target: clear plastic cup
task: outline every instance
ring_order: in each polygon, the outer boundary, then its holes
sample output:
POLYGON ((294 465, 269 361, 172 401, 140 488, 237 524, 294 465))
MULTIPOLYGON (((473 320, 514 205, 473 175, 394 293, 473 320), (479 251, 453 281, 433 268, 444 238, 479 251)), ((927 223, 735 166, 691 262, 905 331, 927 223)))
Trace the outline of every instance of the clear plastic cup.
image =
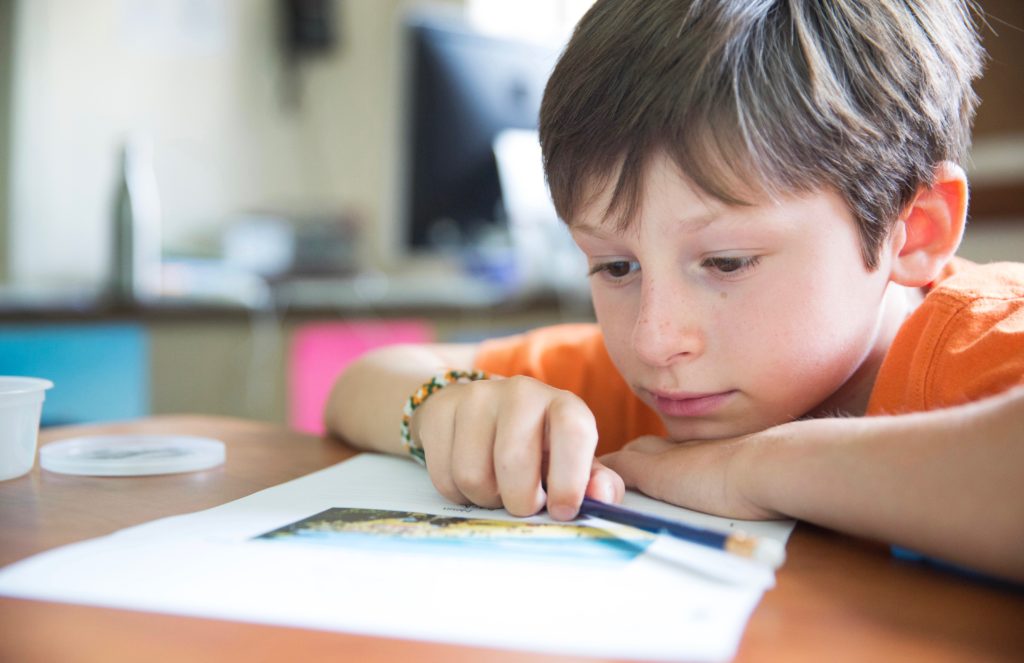
POLYGON ((35 463, 38 434, 45 391, 53 387, 53 383, 45 379, 28 377, 0 376, 0 481, 16 478, 28 473, 35 463))

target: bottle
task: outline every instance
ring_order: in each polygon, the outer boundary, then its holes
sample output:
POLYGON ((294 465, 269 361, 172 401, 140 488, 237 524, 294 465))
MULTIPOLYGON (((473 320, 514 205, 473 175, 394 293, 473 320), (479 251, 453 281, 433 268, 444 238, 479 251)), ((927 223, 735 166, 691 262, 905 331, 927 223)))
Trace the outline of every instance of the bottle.
POLYGON ((119 178, 114 207, 113 270, 110 287, 111 295, 118 304, 133 304, 154 299, 160 295, 161 255, 161 214, 158 190, 152 163, 152 149, 150 141, 143 137, 133 137, 125 142, 121 150, 119 178))

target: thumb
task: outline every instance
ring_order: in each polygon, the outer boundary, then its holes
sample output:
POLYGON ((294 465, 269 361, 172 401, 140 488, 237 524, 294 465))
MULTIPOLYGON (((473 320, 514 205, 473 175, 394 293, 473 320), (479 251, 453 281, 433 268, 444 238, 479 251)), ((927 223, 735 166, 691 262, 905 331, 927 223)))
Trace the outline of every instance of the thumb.
POLYGON ((640 482, 641 478, 650 470, 651 455, 630 450, 621 450, 600 457, 604 468, 613 473, 623 481, 625 486, 636 488, 640 482))
POLYGON ((603 465, 616 473, 625 483, 629 487, 638 487, 641 482, 650 479, 658 464, 659 455, 674 448, 678 445, 656 436, 642 436, 629 443, 621 450, 604 455, 600 460, 603 465))
POLYGON ((618 503, 622 501, 625 491, 625 484, 622 478, 614 471, 598 460, 594 459, 586 492, 586 496, 601 501, 611 503, 618 503))

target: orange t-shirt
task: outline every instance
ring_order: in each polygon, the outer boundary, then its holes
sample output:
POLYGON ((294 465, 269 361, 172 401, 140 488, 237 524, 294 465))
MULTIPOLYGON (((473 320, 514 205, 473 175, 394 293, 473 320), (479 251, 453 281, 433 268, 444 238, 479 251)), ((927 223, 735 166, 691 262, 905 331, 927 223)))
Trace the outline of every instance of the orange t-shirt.
POLYGON ((956 258, 929 291, 921 305, 903 323, 882 364, 870 398, 867 415, 894 414, 937 409, 982 399, 1024 383, 1024 263, 996 263, 980 265, 956 258))
POLYGON ((564 324, 539 329, 515 336, 490 340, 481 344, 475 362, 475 368, 504 376, 523 375, 532 377, 552 386, 572 392, 581 397, 595 415, 598 431, 597 455, 617 450, 629 441, 645 434, 665 436, 667 432, 658 415, 635 396, 613 364, 606 350, 601 332, 597 324, 564 324))
MULTIPOLYGON (((1024 382, 1024 264, 1000 263, 981 266, 957 258, 946 268, 915 312, 903 323, 881 367, 869 403, 868 414, 896 413, 934 409, 983 398, 1024 382)), ((605 348, 600 330, 594 323, 551 326, 519 335, 486 341, 481 345, 475 362, 476 368, 501 375, 527 375, 580 396, 595 414, 599 434, 598 455, 615 450, 642 434, 665 435, 666 430, 656 413, 636 398, 616 369, 605 348)))

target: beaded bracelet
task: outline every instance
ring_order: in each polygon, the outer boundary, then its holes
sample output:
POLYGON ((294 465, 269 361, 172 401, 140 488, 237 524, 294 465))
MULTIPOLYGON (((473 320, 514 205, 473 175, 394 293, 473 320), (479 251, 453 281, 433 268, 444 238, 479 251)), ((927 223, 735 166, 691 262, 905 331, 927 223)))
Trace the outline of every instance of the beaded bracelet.
POLYGON ((411 418, 414 411, 424 403, 429 396, 449 385, 459 383, 466 383, 490 378, 487 373, 479 370, 470 371, 456 370, 450 370, 434 376, 415 391, 405 404, 400 429, 401 441, 411 457, 420 464, 425 466, 425 454, 422 446, 412 440, 410 429, 411 418))

